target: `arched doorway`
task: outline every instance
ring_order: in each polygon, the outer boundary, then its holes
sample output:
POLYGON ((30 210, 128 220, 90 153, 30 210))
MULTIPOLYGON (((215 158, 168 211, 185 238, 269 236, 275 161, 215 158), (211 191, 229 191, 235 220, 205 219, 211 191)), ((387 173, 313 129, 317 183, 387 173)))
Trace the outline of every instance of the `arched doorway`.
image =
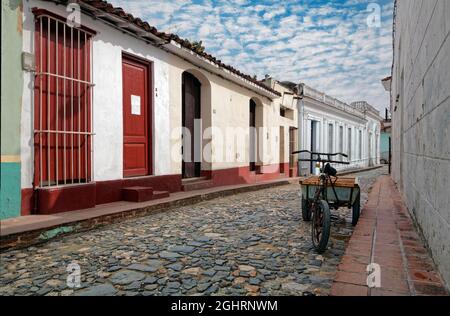
POLYGON ((249 170, 252 172, 261 172, 258 168, 262 163, 263 150, 262 143, 260 137, 260 133, 262 133, 263 119, 263 105, 261 101, 256 97, 252 97, 249 101, 249 129, 250 127, 249 136, 249 170))
POLYGON ((250 129, 249 142, 249 170, 253 172, 254 171, 256 171, 256 161, 257 141, 256 120, 256 102, 252 99, 250 99, 249 112, 249 125, 250 129))
POLYGON ((201 171, 201 140, 199 141, 196 136, 198 129, 196 126, 201 119, 201 83, 195 76, 185 71, 182 76, 182 125, 183 129, 182 142, 182 153, 183 157, 182 162, 182 174, 183 178, 189 178, 200 177, 201 171))

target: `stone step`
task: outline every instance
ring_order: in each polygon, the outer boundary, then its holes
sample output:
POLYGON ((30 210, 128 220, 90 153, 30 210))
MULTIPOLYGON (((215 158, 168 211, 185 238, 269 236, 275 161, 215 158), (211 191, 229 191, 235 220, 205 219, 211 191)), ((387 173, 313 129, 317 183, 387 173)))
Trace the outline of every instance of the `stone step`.
POLYGON ((196 190, 205 189, 213 187, 213 183, 212 180, 199 180, 195 181, 183 182, 182 186, 182 190, 186 192, 188 191, 192 191, 196 190))
POLYGON ((127 187, 122 189, 122 196, 123 200, 131 202, 142 202, 159 199, 169 197, 170 193, 167 191, 154 191, 152 187, 135 186, 133 187, 127 187))
POLYGON ((165 198, 170 196, 170 192, 168 191, 153 191, 152 201, 153 200, 165 198))
POLYGON ((152 187, 135 186, 133 187, 126 187, 122 189, 122 196, 123 200, 131 202, 143 202, 152 200, 154 195, 154 191, 152 187))
POLYGON ((208 179, 205 177, 195 177, 193 178, 188 178, 182 179, 182 184, 186 184, 194 182, 203 181, 208 179))

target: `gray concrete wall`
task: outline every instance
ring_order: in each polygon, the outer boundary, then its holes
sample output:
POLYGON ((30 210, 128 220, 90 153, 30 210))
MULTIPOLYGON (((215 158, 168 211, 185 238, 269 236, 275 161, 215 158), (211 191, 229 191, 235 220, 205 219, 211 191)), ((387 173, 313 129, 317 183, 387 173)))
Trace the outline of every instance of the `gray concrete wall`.
POLYGON ((423 232, 438 268, 448 287, 450 282, 450 106, 450 0, 398 0, 395 21, 396 27, 394 41, 394 59, 391 106, 393 125, 392 137, 393 141, 393 177, 402 193, 408 208, 423 232))

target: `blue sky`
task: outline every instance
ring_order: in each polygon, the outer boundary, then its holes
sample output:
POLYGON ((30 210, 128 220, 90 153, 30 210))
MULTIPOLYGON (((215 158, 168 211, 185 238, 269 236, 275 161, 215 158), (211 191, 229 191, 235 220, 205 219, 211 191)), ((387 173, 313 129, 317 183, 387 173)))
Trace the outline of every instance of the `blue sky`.
POLYGON ((281 81, 286 80, 302 82, 347 102, 366 100, 380 110, 388 106, 389 96, 381 86, 380 80, 390 74, 392 59, 392 22, 393 0, 366 1, 362 0, 318 1, 281 0, 277 1, 233 0, 195 0, 191 1, 179 0, 110 0, 111 3, 147 21, 160 30, 177 34, 182 37, 192 40, 202 40, 207 51, 227 63, 250 75, 257 75, 260 80, 266 73, 281 81), (368 11, 369 4, 376 4, 379 9, 380 23, 379 27, 368 27, 367 18, 378 12, 368 11))

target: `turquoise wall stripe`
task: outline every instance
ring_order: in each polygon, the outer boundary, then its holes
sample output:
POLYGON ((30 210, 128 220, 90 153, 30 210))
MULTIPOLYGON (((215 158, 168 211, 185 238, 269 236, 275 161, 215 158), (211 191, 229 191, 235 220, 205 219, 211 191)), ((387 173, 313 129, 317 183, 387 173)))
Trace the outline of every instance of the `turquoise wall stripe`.
POLYGON ((1 163, 0 168, 0 220, 20 216, 21 200, 21 163, 1 163))

